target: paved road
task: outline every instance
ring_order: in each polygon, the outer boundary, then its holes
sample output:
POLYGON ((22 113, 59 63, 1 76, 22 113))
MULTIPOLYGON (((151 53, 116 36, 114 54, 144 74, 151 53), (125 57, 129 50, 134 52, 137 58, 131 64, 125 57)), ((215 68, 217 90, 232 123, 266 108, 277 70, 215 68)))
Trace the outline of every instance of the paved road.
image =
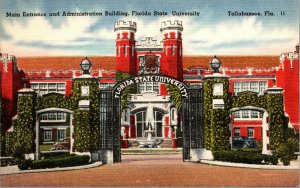
POLYGON ((30 173, 23 174, 5 175, 1 175, 1 186, 129 186, 216 186, 299 186, 299 170, 267 170, 225 167, 205 165, 206 164, 182 162, 181 154, 175 154, 171 155, 122 155, 123 160, 120 164, 106 165, 95 168, 79 170, 54 172, 30 173))

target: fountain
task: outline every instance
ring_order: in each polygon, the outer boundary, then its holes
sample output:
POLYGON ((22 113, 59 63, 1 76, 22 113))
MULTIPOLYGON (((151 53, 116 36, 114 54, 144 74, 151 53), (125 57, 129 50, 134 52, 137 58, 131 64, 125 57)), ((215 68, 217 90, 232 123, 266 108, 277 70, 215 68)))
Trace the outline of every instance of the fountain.
POLYGON ((139 144, 138 148, 154 148, 158 147, 158 146, 162 141, 161 139, 153 138, 153 134, 155 133, 154 126, 154 115, 153 106, 150 104, 149 103, 146 113, 146 129, 148 129, 144 131, 145 135, 145 137, 143 138, 137 139, 137 141, 139 144))

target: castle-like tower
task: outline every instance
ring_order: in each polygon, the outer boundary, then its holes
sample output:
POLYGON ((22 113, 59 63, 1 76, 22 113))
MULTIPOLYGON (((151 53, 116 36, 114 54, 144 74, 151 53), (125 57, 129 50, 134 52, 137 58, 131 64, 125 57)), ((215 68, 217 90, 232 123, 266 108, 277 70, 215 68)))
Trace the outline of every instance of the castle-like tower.
POLYGON ((135 33, 137 29, 136 24, 135 22, 129 21, 119 21, 115 23, 114 30, 116 34, 116 71, 128 73, 132 75, 135 75, 136 66, 135 63, 136 58, 135 43, 135 33))
POLYGON ((161 26, 160 30, 163 35, 163 50, 162 57, 161 70, 165 70, 167 75, 174 77, 180 80, 182 80, 183 79, 182 74, 183 76, 182 57, 182 50, 183 52, 182 45, 182 33, 183 29, 182 22, 177 20, 173 20, 175 21, 165 21, 161 23, 161 26))
POLYGON ((162 22, 160 30, 163 36, 163 41, 159 43, 151 37, 146 37, 141 43, 136 45, 135 37, 135 33, 137 30, 137 26, 135 22, 129 21, 119 21, 115 23, 114 30, 116 34, 116 70, 120 72, 124 72, 129 73, 132 75, 136 75, 140 71, 141 67, 139 58, 148 54, 155 54, 158 58, 159 69, 159 73, 167 75, 181 80, 183 79, 182 56, 182 35, 183 27, 181 21, 176 20, 174 21, 166 21, 162 22))

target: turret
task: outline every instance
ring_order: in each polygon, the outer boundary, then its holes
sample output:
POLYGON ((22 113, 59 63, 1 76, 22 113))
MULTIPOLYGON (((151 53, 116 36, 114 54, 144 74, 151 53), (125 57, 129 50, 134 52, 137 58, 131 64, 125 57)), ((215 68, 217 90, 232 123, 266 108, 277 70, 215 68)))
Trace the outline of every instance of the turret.
POLYGON ((128 73, 132 75, 135 74, 136 67, 135 62, 136 57, 135 44, 135 33, 137 29, 136 23, 131 21, 121 21, 123 20, 115 22, 114 31, 116 34, 116 71, 128 73))
POLYGON ((161 69, 166 72, 167 75, 177 78, 182 81, 183 68, 182 67, 182 33, 183 29, 182 22, 177 20, 173 20, 175 21, 165 21, 161 23, 161 27, 160 30, 163 35, 163 47, 164 51, 163 55, 165 60, 163 64, 161 65, 161 69))

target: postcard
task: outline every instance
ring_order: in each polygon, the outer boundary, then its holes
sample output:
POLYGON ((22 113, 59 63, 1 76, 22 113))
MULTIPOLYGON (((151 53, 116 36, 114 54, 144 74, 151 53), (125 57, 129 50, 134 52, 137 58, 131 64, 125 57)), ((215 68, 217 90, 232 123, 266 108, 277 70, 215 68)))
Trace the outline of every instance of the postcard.
POLYGON ((1 0, 0 5, 0 69, 1 181, 0 185, 4 187, 18 186, 23 187, 47 186, 106 187, 110 186, 131 187, 165 186, 169 187, 236 186, 258 187, 263 186, 299 186, 299 1, 267 0, 165 0, 110 0, 65 0, 1 0))

